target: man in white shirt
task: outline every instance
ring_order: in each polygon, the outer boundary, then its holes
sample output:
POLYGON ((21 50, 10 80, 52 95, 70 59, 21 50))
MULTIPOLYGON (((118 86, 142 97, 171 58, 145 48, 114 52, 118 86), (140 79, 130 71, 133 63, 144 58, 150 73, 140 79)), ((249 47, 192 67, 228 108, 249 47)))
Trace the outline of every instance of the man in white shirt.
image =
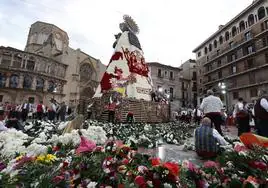
POLYGON ((208 96, 205 98, 203 100, 200 106, 200 110, 202 110, 205 116, 211 119, 211 120, 214 125, 216 130, 222 135, 223 135, 221 128, 222 120, 221 114, 221 110, 223 107, 223 106, 222 102, 220 98, 213 95, 215 93, 211 90, 208 90, 207 92, 208 96))
POLYGON ((260 90, 258 94, 259 98, 256 103, 254 107, 254 114, 257 120, 256 124, 257 132, 260 136, 268 137, 268 98, 267 91, 265 90, 260 90))
POLYGON ((194 134, 195 136, 195 146, 197 154, 202 157, 209 158, 216 157, 217 155, 220 151, 219 145, 228 145, 228 142, 220 135, 216 129, 211 128, 211 120, 208 118, 206 117, 202 119, 201 126, 196 129, 194 134))

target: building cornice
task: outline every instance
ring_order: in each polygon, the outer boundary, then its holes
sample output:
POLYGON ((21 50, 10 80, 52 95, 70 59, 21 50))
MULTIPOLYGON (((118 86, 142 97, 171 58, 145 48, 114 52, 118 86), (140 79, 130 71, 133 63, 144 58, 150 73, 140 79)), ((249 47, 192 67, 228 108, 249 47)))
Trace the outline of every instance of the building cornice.
POLYGON ((177 71, 181 71, 182 69, 178 67, 174 67, 169 65, 165 65, 157 62, 147 62, 148 65, 151 66, 159 67, 172 69, 177 71))
POLYGON ((223 31, 236 21, 242 16, 252 9, 253 8, 255 7, 264 1, 265 0, 255 0, 255 1, 245 9, 236 16, 231 20, 227 23, 220 29, 213 34, 207 39, 194 49, 192 52, 195 53, 207 43, 214 38, 223 31))
POLYGON ((46 60, 53 61, 66 67, 68 67, 68 65, 62 62, 55 60, 55 59, 44 56, 38 54, 25 51, 21 50, 11 47, 0 46, 0 50, 7 50, 19 53, 29 54, 29 55, 38 57, 46 59, 46 60))

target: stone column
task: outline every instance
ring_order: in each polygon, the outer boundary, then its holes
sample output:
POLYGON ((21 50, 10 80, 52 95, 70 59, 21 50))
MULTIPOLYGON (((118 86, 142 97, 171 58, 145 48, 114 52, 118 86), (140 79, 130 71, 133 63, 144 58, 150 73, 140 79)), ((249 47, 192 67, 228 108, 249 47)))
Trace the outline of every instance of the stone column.
POLYGON ((0 65, 2 62, 2 56, 0 56, 0 65))
POLYGON ((9 87, 10 77, 11 76, 7 76, 6 79, 5 83, 5 87, 9 87))
POLYGON ((24 63, 24 58, 22 56, 21 63, 21 68, 23 68, 23 63, 24 65, 23 61, 24 63))
POLYGON ((46 92, 48 88, 48 80, 45 80, 44 83, 44 91, 46 92))
POLYGON ((32 90, 36 90, 36 77, 34 75, 32 83, 32 90))
POLYGON ((11 62, 10 66, 13 67, 14 59, 14 54, 12 52, 11 58, 11 62))
POLYGON ((25 60, 25 65, 24 69, 26 69, 28 61, 28 56, 25 60))
POLYGON ((37 61, 35 61, 34 67, 34 71, 37 72, 38 70, 37 71, 38 65, 37 61))
POLYGON ((23 88, 24 75, 21 74, 19 77, 19 81, 18 88, 23 88))

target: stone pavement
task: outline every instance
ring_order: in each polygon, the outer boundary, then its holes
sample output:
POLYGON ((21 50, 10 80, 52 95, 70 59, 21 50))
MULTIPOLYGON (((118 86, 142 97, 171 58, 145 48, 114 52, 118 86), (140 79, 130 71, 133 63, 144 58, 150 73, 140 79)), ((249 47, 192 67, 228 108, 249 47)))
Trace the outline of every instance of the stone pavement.
MULTIPOLYGON (((166 145, 164 146, 165 152, 165 160, 183 161, 184 160, 191 160, 193 163, 198 164, 202 163, 201 159, 197 155, 195 151, 191 151, 189 150, 187 151, 183 150, 184 146, 183 145, 179 146, 173 145, 166 145)), ((229 125, 228 130, 228 132, 223 126, 222 128, 224 135, 226 135, 230 138, 237 138, 237 128, 233 126, 231 128, 229 125)), ((186 139, 186 143, 190 143, 194 144, 194 137, 192 137, 187 140, 186 139)))
MULTIPOLYGON (((197 165, 202 163, 202 160, 197 155, 195 151, 191 151, 191 150, 186 151, 183 149, 184 147, 183 145, 177 146, 178 145, 165 144, 155 149, 148 152, 143 152, 146 153, 150 153, 151 155, 160 157, 162 160, 167 161, 174 161, 179 162, 185 160, 190 160, 197 165)), ((237 138, 237 128, 233 126, 228 126, 228 132, 223 126, 222 128, 224 135, 225 135, 232 139, 233 138, 237 138)), ((194 137, 191 137, 185 141, 185 143, 194 144, 194 137)))

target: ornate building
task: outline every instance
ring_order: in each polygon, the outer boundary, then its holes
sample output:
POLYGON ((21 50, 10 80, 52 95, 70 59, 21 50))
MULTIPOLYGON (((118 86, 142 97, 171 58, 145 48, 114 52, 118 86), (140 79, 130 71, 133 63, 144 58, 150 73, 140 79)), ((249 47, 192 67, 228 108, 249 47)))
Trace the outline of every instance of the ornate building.
POLYGON ((29 53, 16 49, 8 47, 0 47, 0 102, 21 103, 28 99, 32 102, 41 100, 46 101, 53 97, 59 100, 64 96, 63 91, 63 87, 66 83, 65 77, 67 65, 46 57, 33 54, 29 53), (54 91, 57 86, 57 92, 54 91))
POLYGON ((30 100, 30 102, 38 102, 42 99, 46 104, 51 98, 55 98, 59 102, 64 101, 71 106, 76 106, 80 99, 92 97, 106 67, 99 60, 94 58, 78 49, 73 49, 69 47, 69 39, 67 33, 56 26, 55 25, 38 21, 31 25, 26 46, 24 51, 8 47, 0 47, 0 103, 3 102, 20 103, 25 100, 30 100))
POLYGON ((169 66, 155 62, 149 62, 148 64, 150 69, 152 81, 154 86, 153 90, 158 92, 161 87, 162 92, 166 94, 170 97, 170 100, 172 105, 170 106, 175 109, 173 110, 178 110, 179 106, 180 108, 182 104, 182 94, 181 89, 182 85, 181 76, 181 68, 169 66))
POLYGON ((267 75, 268 71, 268 0, 256 0, 244 10, 227 23, 225 25, 221 25, 216 32, 192 51, 196 54, 196 58, 198 69, 198 83, 199 98, 198 102, 200 103, 205 94, 208 89, 214 89, 223 100, 226 106, 230 108, 232 104, 235 104, 238 97, 243 97, 248 102, 253 102, 257 96, 257 90, 262 87, 268 87, 267 75), (222 91, 221 92, 220 87, 224 82, 226 90, 222 91))

